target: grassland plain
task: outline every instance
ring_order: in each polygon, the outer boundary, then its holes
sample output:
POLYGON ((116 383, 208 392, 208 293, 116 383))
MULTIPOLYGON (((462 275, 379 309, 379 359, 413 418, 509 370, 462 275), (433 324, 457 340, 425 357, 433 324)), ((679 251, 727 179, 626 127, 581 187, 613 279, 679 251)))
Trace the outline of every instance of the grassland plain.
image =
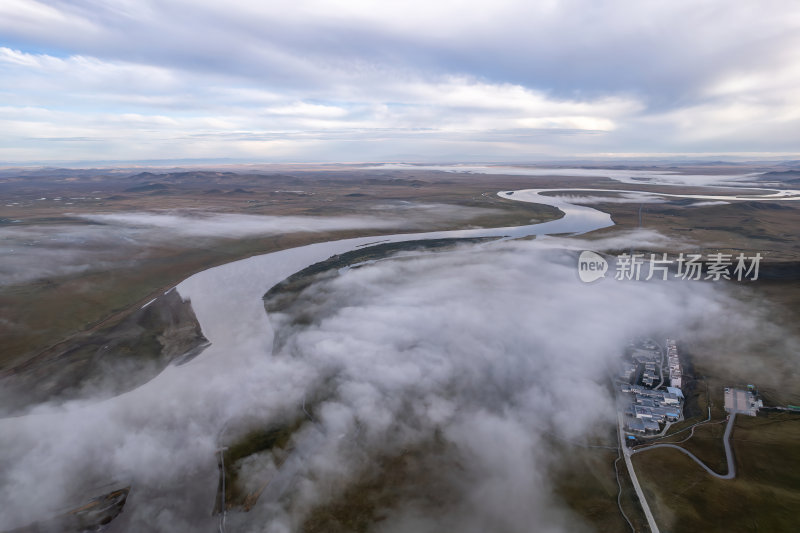
MULTIPOLYGON (((344 173, 321 176, 219 176, 215 173, 192 173, 175 176, 150 174, 133 183, 166 183, 165 188, 139 190, 128 182, 93 177, 87 182, 50 182, 46 193, 34 183, 7 181, 2 188, 21 205, 5 209, 1 221, 5 226, 54 228, 60 225, 88 224, 75 216, 87 214, 185 209, 225 213, 321 216, 380 215, 382 209, 412 202, 473 208, 470 218, 452 221, 440 220, 431 231, 481 226, 512 226, 553 219, 561 215, 552 207, 501 200, 493 194, 500 186, 496 177, 462 179, 439 173, 418 178, 368 177, 344 173), (51 201, 37 202, 35 197, 68 197, 77 186, 93 189, 92 196, 67 207, 51 201), (221 189, 211 189, 224 180, 224 187, 250 187, 247 194, 228 195, 221 189), (283 191, 283 187, 296 187, 302 183, 303 191, 283 191)), ((87 334, 114 326, 146 302, 197 271, 250 256, 328 240, 420 230, 420 222, 409 218, 407 225, 399 224, 397 228, 307 232, 243 238, 177 239, 168 245, 150 244, 131 262, 127 256, 117 265, 86 269, 82 272, 0 287, 0 332, 4 339, 0 370, 7 370, 52 349, 75 334, 87 334)), ((509 187, 530 185, 530 181, 516 177, 501 183, 509 187)))
MULTIPOLYGON (((0 219, 2 225, 55 227, 66 224, 86 223, 74 217, 87 214, 184 209, 250 214, 336 216, 370 213, 387 205, 405 202, 436 203, 488 209, 465 221, 438 224, 434 229, 453 229, 470 226, 516 225, 551 219, 559 215, 552 208, 494 198, 495 190, 530 187, 610 187, 617 182, 587 178, 464 175, 425 171, 411 172, 327 170, 289 174, 262 175, 225 172, 193 172, 139 173, 128 176, 70 173, 61 178, 38 179, 5 177, 0 184, 8 202, 0 219), (72 198, 69 206, 52 198, 72 198)), ((160 292, 195 272, 244 257, 330 239, 383 233, 375 230, 297 233, 257 238, 221 239, 189 239, 165 245, 149 245, 133 265, 88 269, 80 273, 3 286, 0 290, 0 332, 5 340, 0 370, 15 366, 76 333, 115 323, 160 292)), ((643 207, 642 226, 652 228, 688 243, 686 248, 720 251, 762 250, 770 262, 791 262, 800 257, 800 242, 792 228, 800 227, 800 208, 788 203, 743 203, 689 209, 675 202, 665 204, 648 204, 643 207)), ((594 232, 598 236, 639 225, 639 204, 609 204, 597 206, 611 213, 617 227, 594 232)), ((629 189, 659 190, 663 188, 628 184, 629 189)), ((399 227, 397 231, 418 229, 399 227)))
MULTIPOLYGON (((395 202, 425 202, 487 209, 470 219, 427 229, 517 225, 558 217, 552 208, 497 199, 496 190, 523 188, 576 187, 620 188, 617 182, 593 179, 462 175, 430 172, 374 173, 331 171, 314 176, 310 174, 247 177, 198 173, 141 176, 123 185, 108 185, 106 179, 92 178, 80 187, 103 192, 69 206, 71 214, 123 212, 168 209, 196 209, 232 213, 318 215, 362 214, 395 202)), ((9 369, 74 336, 106 332, 124 321, 150 299, 198 270, 253 255, 331 239, 382 233, 371 229, 187 242, 177 247, 151 247, 135 268, 97 270, 0 289, 0 318, 12 319, 15 328, 1 332, 7 341, 0 364, 9 369)), ((675 450, 652 450, 633 459, 660 525, 679 531, 794 531, 800 527, 790 509, 797 508, 800 483, 796 473, 798 425, 790 415, 768 415, 763 418, 737 420, 733 441, 739 475, 734 481, 715 480, 675 450)), ((792 205, 741 203, 695 208, 674 202, 644 205, 641 226, 657 230, 677 240, 669 251, 765 251, 771 261, 793 263, 800 255, 794 228, 800 227, 800 209, 792 205)), ((325 504, 312 512, 303 527, 308 531, 363 531, 380 522, 384 510, 399 498, 409 497, 442 480, 429 466, 430 460, 443 455, 434 441, 430 447, 375 461, 325 504)), ((721 338, 707 344, 691 345, 694 374, 706 384, 693 393, 698 409, 710 398, 713 420, 723 419, 721 387, 749 380, 758 384, 768 400, 777 404, 798 403, 797 368, 790 368, 770 346, 735 338, 721 338)), ((599 530, 625 530, 617 508, 613 450, 576 449, 565 455, 554 489, 572 509, 599 530)), ((741 289, 741 297, 768 301, 775 310, 775 321, 792 333, 800 333, 800 287, 792 277, 763 282, 741 289)), ((43 192, 26 184, 15 191, 22 206, 2 213, 7 224, 46 225, 76 224, 76 218, 64 215, 64 205, 35 201, 43 192)), ((275 428, 263 428, 234 443, 229 474, 236 488, 236 469, 243 459, 263 451, 284 448, 291 430, 275 432, 275 428)), ((703 426, 686 445, 719 471, 725 461, 717 437, 720 426, 703 426)), ((640 226, 639 204, 606 203, 595 206, 610 213, 618 226, 593 233, 590 238, 640 226)), ((639 531, 647 528, 626 473, 621 468, 622 506, 639 531)), ((249 492, 239 487, 226 498, 229 505, 246 505, 249 492)), ((53 187, 51 196, 72 190, 67 182, 53 187)), ((624 188, 655 190, 645 185, 624 188)))
POLYGON ((795 510, 800 506, 800 472, 791 466, 800 462, 800 449, 797 445, 800 434, 800 416, 787 414, 770 414, 753 418, 737 417, 732 439, 738 477, 732 480, 722 480, 711 477, 684 455, 668 449, 657 449, 633 457, 634 464, 659 525, 666 531, 709 531, 742 532, 767 531, 784 532, 797 531, 800 526, 800 518, 795 510))

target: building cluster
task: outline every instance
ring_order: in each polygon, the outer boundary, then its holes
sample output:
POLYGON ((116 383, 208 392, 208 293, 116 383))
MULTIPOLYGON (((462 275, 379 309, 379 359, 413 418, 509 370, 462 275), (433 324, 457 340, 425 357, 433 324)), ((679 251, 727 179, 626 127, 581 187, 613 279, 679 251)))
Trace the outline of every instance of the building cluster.
POLYGON ((679 389, 682 387, 682 369, 678 354, 676 343, 674 340, 666 339, 666 345, 667 355, 668 359, 670 386, 679 389))
POLYGON ((682 380, 682 370, 675 341, 668 338, 664 352, 652 341, 646 341, 633 344, 629 349, 630 359, 623 362, 620 378, 621 384, 621 392, 625 393, 630 401, 624 408, 626 429, 631 433, 656 433, 660 431, 663 424, 681 419, 684 397, 681 390, 682 380), (667 382, 665 374, 669 370, 669 384, 665 389, 660 388, 667 382))
POLYGON ((673 422, 680 418, 683 396, 681 390, 669 386, 666 390, 656 390, 636 385, 629 385, 623 384, 621 388, 622 392, 630 393, 633 397, 633 401, 625 411, 628 418, 628 429, 633 432, 659 432, 660 424, 668 421, 673 422))

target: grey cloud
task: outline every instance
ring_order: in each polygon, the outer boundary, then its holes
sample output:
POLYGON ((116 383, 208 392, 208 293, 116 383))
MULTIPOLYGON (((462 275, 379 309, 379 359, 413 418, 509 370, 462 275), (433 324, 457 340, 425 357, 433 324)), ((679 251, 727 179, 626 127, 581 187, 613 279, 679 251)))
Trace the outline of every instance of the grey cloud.
POLYGON ((353 66, 359 75, 381 75, 386 67, 433 73, 475 73, 484 78, 555 90, 569 96, 577 88, 584 92, 642 91, 668 105, 695 92, 696 84, 717 72, 744 66, 754 68, 779 59, 768 52, 794 39, 780 14, 793 10, 792 2, 773 2, 771 15, 758 8, 717 2, 700 7, 691 2, 651 5, 612 2, 601 7, 586 1, 571 1, 547 6, 513 4, 491 8, 479 3, 464 5, 461 14, 430 5, 384 17, 369 9, 346 8, 347 16, 334 16, 337 8, 318 5, 315 10, 273 9, 248 4, 232 10, 207 2, 193 2, 189 10, 184 2, 143 3, 142 7, 121 3, 74 2, 56 9, 82 20, 99 30, 88 43, 58 30, 68 22, 51 19, 49 33, 23 26, 6 28, 20 39, 47 40, 59 46, 92 55, 117 57, 163 65, 259 79, 272 85, 325 86, 318 73, 321 67, 338 82, 353 76, 353 66), (128 46, 129 38, 138 41, 135 50, 128 46), (414 31, 420 26, 431 31, 414 31))

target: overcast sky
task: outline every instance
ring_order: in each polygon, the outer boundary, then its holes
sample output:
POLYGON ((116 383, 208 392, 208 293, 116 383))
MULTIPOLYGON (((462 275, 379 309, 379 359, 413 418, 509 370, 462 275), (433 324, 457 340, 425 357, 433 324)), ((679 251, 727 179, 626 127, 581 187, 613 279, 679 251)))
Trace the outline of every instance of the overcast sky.
POLYGON ((800 3, 793 0, 750 2, 710 1, 502 1, 464 2, 420 0, 388 1, 130 0, 0 1, 0 163, 57 160, 229 159, 243 161, 519 161, 604 154, 797 154, 800 126, 800 3))

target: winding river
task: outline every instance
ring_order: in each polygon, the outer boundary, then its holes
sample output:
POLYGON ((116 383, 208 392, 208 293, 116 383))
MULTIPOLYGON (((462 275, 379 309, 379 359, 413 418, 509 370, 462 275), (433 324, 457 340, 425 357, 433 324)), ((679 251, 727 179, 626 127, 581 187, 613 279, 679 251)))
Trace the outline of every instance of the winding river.
POLYGON ((365 237, 318 243, 257 256, 209 269, 194 275, 179 284, 177 290, 184 299, 190 299, 204 334, 213 344, 200 357, 214 357, 215 352, 228 352, 244 339, 258 338, 263 350, 269 353, 273 333, 264 311, 261 297, 273 286, 292 274, 334 255, 380 243, 449 238, 466 238, 487 237, 518 238, 536 235, 569 234, 580 234, 614 225, 610 215, 594 208, 577 205, 558 197, 539 196, 540 190, 526 190, 513 193, 505 192, 498 194, 509 199, 552 205, 565 213, 562 218, 547 222, 522 226, 400 234, 375 237, 365 237))
POLYGON ((401 234, 377 237, 366 237, 318 243, 253 257, 206 270, 191 277, 176 286, 183 299, 190 299, 204 334, 213 344, 201 357, 213 357, 216 351, 228 351, 244 339, 258 338, 263 350, 269 352, 273 333, 264 311, 261 298, 271 287, 295 272, 335 255, 378 243, 447 238, 501 237, 518 238, 536 235, 581 234, 614 225, 610 215, 594 208, 577 204, 581 198, 567 198, 542 194, 564 193, 568 194, 601 192, 634 195, 644 200, 662 197, 723 201, 781 200, 785 201, 800 200, 800 191, 794 190, 777 191, 765 194, 741 195, 690 195, 642 192, 613 189, 531 189, 516 191, 502 191, 496 194, 506 199, 550 205, 562 211, 565 215, 557 220, 524 226, 401 234))

